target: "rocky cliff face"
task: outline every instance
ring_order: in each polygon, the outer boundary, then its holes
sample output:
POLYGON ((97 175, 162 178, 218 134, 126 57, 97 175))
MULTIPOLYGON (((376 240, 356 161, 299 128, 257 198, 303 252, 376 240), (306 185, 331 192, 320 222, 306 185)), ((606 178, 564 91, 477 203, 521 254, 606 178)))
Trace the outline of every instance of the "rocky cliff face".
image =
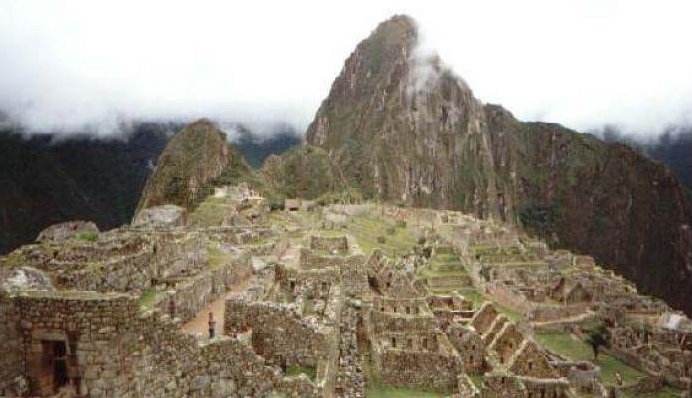
POLYGON ((186 126, 172 138, 159 157, 154 171, 147 181, 138 206, 137 213, 145 208, 165 204, 175 204, 189 209, 198 201, 211 192, 211 182, 219 177, 226 171, 230 165, 243 164, 241 157, 227 144, 226 135, 208 120, 203 119, 186 126))
POLYGON ((475 98, 469 87, 437 58, 422 55, 417 48, 417 31, 414 21, 405 16, 397 16, 383 23, 351 54, 308 129, 307 143, 326 149, 338 174, 366 195, 408 204, 465 210, 481 217, 497 219, 520 224, 558 245, 594 255, 602 264, 614 267, 637 282, 642 290, 664 297, 673 305, 692 313, 688 292, 692 287, 692 237, 690 230, 692 207, 676 178, 662 165, 652 162, 623 145, 608 145, 589 135, 580 134, 555 124, 518 122, 510 113, 499 106, 483 104, 475 98))

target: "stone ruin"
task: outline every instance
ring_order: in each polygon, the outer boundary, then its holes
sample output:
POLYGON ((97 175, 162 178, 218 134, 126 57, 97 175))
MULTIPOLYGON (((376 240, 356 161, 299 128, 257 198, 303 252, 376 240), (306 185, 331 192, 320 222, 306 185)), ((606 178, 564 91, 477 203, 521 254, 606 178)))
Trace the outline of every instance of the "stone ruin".
MULTIPOLYGON (((76 234, 41 240, 0 258, 0 340, 4 354, 0 359, 0 394, 7 396, 172 397, 364 397, 370 383, 433 391, 457 397, 557 397, 606 396, 599 367, 588 361, 573 361, 544 348, 533 339, 533 328, 566 328, 578 334, 578 323, 586 319, 605 319, 612 336, 611 353, 652 374, 663 375, 647 385, 684 387, 690 379, 692 335, 689 320, 657 301, 640 296, 629 282, 596 266, 592 258, 552 250, 510 229, 453 212, 426 211, 416 213, 431 239, 425 244, 429 253, 408 264, 403 257, 391 258, 379 249, 366 256, 353 236, 304 229, 298 224, 282 226, 263 224, 264 214, 252 225, 190 225, 187 220, 142 222, 82 239, 76 234), (480 303, 466 293, 470 288, 493 300, 480 303), (455 275, 447 285, 433 280, 440 275, 455 275), (518 312, 519 319, 501 309, 500 304, 518 312), (438 274, 423 272, 433 266, 438 274)), ((256 196, 245 187, 221 189, 214 195, 223 198, 256 196)), ((386 207, 380 213, 409 222, 413 211, 386 207)), ((368 207, 337 209, 342 213, 353 210, 352 217, 373 210, 368 207)), ((646 389, 644 382, 630 388, 646 389)))

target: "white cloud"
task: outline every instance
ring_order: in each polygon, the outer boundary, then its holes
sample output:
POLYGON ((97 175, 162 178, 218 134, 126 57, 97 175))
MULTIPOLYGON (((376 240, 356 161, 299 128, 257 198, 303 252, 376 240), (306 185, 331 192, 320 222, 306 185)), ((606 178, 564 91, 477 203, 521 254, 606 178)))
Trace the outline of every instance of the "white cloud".
POLYGON ((684 1, 459 1, 453 2, 379 1, 319 2, 315 1, 120 1, 116 2, 74 1, 5 0, 0 3, 0 106, 36 129, 62 128, 73 129, 88 123, 102 126, 106 132, 122 118, 190 118, 203 117, 259 123, 283 121, 306 127, 352 49, 381 21, 396 13, 407 13, 419 21, 429 45, 473 88, 477 97, 486 102, 501 103, 521 119, 555 121, 581 130, 608 123, 619 124, 630 130, 656 131, 671 123, 692 122, 692 54, 689 50, 691 3, 684 1))

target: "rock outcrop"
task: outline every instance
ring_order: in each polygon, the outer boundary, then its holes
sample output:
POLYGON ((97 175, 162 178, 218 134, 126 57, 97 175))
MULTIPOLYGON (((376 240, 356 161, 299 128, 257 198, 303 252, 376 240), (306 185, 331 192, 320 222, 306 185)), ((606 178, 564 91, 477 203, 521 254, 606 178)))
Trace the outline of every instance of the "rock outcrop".
POLYGON ((218 129, 215 125, 206 119, 202 119, 186 126, 172 138, 158 159, 156 167, 153 173, 149 178, 143 192, 135 215, 145 208, 166 204, 174 204, 188 209, 211 192, 210 182, 219 177, 232 165, 242 163, 240 155, 228 145, 225 134, 218 129))
POLYGON ((42 231, 35 240, 40 243, 56 243, 63 242, 70 239, 77 238, 86 239, 84 238, 94 239, 100 232, 95 223, 88 221, 70 221, 52 225, 42 231))
POLYGON ((692 287, 692 205, 675 176, 665 167, 646 158, 624 145, 605 143, 589 135, 581 134, 556 124, 520 122, 501 106, 484 104, 475 98, 470 88, 435 56, 425 56, 417 46, 418 35, 415 22, 407 16, 397 16, 384 22, 351 54, 307 131, 307 144, 324 148, 342 179, 361 189, 365 195, 406 204, 463 210, 484 218, 503 220, 524 226, 552 243, 594 255, 600 262, 616 268, 626 276, 635 280, 643 291, 663 297, 671 304, 692 314, 688 293, 692 287))

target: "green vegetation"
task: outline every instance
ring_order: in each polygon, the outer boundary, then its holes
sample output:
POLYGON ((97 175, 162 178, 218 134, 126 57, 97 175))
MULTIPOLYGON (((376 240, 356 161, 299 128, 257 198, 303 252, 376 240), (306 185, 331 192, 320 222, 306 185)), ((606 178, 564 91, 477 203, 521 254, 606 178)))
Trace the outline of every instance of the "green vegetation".
POLYGON ((586 343, 590 345, 593 351, 594 356, 594 360, 597 360, 600 349, 604 347, 606 348, 610 346, 609 341, 610 337, 610 333, 605 324, 601 324, 596 327, 589 330, 588 335, 586 339, 586 343))
POLYGON ((366 254, 370 254, 376 248, 380 248, 387 253, 391 255, 399 255, 404 254, 412 250, 416 243, 415 239, 408 229, 404 228, 394 228, 393 234, 387 234, 387 230, 395 225, 390 221, 381 219, 371 215, 360 216, 352 217, 346 227, 346 231, 355 237, 356 240, 366 254))
POLYGON ((227 264, 231 261, 232 256, 228 254, 221 251, 219 242, 210 242, 207 246, 207 255, 210 268, 214 269, 227 264))
MULTIPOLYGON (((591 347, 586 343, 566 333, 537 333, 536 338, 539 343, 558 354, 568 357, 573 360, 593 360, 592 351, 591 347)), ((616 373, 620 373, 625 385, 633 383, 644 374, 608 354, 600 354, 598 360, 593 362, 601 367, 603 383, 611 385, 614 384, 616 373)))
POLYGON ((154 304, 158 301, 159 295, 161 292, 154 288, 150 288, 145 291, 141 294, 139 301, 139 305, 144 309, 148 309, 152 308, 154 304))
POLYGON ((75 235, 74 239, 82 241, 85 241, 94 242, 98 240, 98 233, 97 233, 93 231, 81 231, 75 235))
POLYGON ((221 225, 225 214, 228 214, 232 206, 226 199, 209 196, 204 201, 199 204, 195 210, 190 213, 189 220, 190 225, 197 226, 216 226, 221 225))
POLYGON ((481 389, 483 381, 483 375, 481 374, 470 374, 469 377, 476 388, 481 389))
POLYGON ((292 365, 287 367, 285 374, 288 377, 295 377, 301 374, 305 374, 310 380, 314 381, 316 378, 316 371, 314 367, 292 365))
POLYGON ((331 192, 335 186, 335 178, 327 152, 319 148, 305 145, 292 148, 280 156, 272 156, 266 160, 261 170, 261 178, 270 186, 272 191, 287 198, 298 198, 315 199, 326 193, 331 192))

